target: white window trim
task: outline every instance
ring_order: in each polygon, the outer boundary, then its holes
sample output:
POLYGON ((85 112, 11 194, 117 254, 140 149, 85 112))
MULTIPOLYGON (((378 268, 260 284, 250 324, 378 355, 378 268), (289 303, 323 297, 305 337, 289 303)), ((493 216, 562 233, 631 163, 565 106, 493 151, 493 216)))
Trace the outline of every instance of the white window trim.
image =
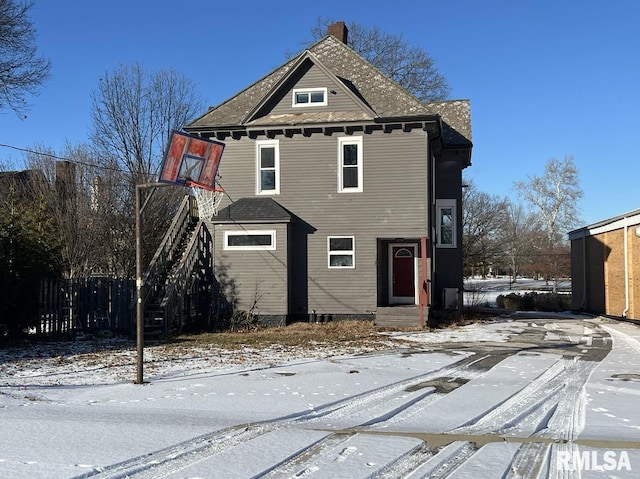
POLYGON ((325 87, 318 88, 303 88, 293 89, 292 100, 292 107, 297 108, 324 106, 328 106, 328 89, 325 87), (309 101, 308 103, 297 103, 296 98, 298 93, 307 93, 310 95, 315 92, 322 92, 324 98, 323 102, 313 102, 309 101))
POLYGON ((276 195, 280 193, 280 163, 279 144, 279 140, 261 140, 256 142, 255 159, 256 157, 256 195, 276 195), (261 147, 274 147, 274 156, 275 184, 275 189, 271 190, 262 190, 261 175, 262 170, 261 163, 261 147))
POLYGON ((419 266, 418 245, 409 243, 390 243, 388 247, 388 296, 390 304, 419 304, 419 289, 418 284, 419 266), (396 247, 404 248, 412 251, 414 262, 414 273, 413 277, 414 287, 414 291, 413 303, 406 302, 409 297, 393 296, 393 267, 394 261, 393 248, 396 247))
POLYGON ((260 250, 276 250, 276 230, 240 230, 238 231, 224 231, 224 238, 223 249, 226 250, 247 251, 260 250), (248 236, 255 235, 267 235, 271 236, 271 245, 240 246, 229 246, 229 236, 248 236))
POLYGON ((338 137, 338 193, 354 193, 363 192, 363 136, 349 136, 347 137, 338 137), (343 172, 343 145, 354 144, 358 146, 357 157, 357 167, 358 187, 344 187, 343 183, 344 179, 343 172))
POLYGON ((355 236, 327 236, 327 264, 329 269, 355 269, 356 261, 356 257, 355 253, 356 249, 355 242, 355 236), (336 251, 330 249, 330 243, 331 239, 342 239, 344 238, 348 238, 352 240, 352 250, 334 250, 336 251), (352 255, 352 266, 331 266, 331 255, 352 255))
POLYGON ((436 202, 436 216, 437 222, 436 227, 437 241, 436 246, 439 248, 457 248, 457 216, 456 199, 438 199, 436 202), (441 222, 441 210, 451 208, 452 212, 452 243, 442 243, 441 232, 442 225, 441 222))

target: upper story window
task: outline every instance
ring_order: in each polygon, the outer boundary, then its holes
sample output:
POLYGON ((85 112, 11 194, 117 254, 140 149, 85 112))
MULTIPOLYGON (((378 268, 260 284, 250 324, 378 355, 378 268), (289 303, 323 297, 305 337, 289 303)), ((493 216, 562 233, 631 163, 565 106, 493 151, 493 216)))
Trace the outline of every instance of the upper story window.
POLYGON ((363 192, 363 140, 360 135, 355 137, 342 137, 338 138, 338 192, 363 192))
POLYGON ((279 194, 280 183, 279 164, 279 144, 278 140, 256 141, 256 194, 279 194))
POLYGON ((293 99, 292 106, 295 107, 320 106, 327 106, 327 88, 314 88, 310 89, 293 89, 293 99))
POLYGON ((437 237, 437 247, 446 248, 456 248, 456 200, 452 199, 441 199, 436 201, 437 237))

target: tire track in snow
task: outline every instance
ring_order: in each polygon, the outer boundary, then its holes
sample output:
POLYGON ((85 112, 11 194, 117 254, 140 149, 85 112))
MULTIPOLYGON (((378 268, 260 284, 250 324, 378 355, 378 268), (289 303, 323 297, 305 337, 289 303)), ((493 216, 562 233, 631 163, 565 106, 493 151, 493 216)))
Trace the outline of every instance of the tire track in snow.
POLYGON ((242 428, 230 428, 222 431, 218 431, 113 465, 98 469, 78 477, 90 477, 112 479, 134 477, 162 477, 183 469, 259 436, 278 429, 297 426, 311 426, 320 419, 335 417, 354 419, 354 426, 369 421, 383 420, 405 409, 428 395, 433 391, 405 394, 408 389, 419 386, 425 382, 447 376, 462 374, 475 364, 487 357, 475 358, 472 354, 462 358, 457 362, 432 371, 320 407, 313 411, 307 411, 282 418, 248 425, 242 428), (402 395, 401 400, 389 409, 389 400, 402 395))
MULTIPOLYGON (((390 425, 399 417, 432 407, 435 402, 444 398, 450 390, 437 389, 435 382, 459 379, 473 379, 496 365, 496 358, 501 360, 517 353, 518 348, 508 351, 485 349, 485 356, 470 355, 442 368, 321 406, 312 411, 307 411, 272 420, 216 432, 80 476, 111 478, 138 477, 166 477, 225 453, 236 454, 242 444, 275 431, 284 432, 288 428, 320 429, 328 421, 339 422, 341 428, 390 425)), ((584 384, 598 362, 568 360, 560 360, 528 385, 490 410, 448 433, 453 441, 435 454, 422 440, 393 457, 388 457, 382 467, 373 460, 363 466, 370 467, 370 477, 385 479, 401 477, 447 478, 479 449, 468 438, 456 438, 455 434, 465 432, 478 437, 498 431, 512 433, 524 429, 541 438, 560 436, 569 439, 576 437, 584 423, 584 384), (568 399, 559 399, 567 391, 568 399), (582 405, 575 411, 575 404, 582 405)), ((281 477, 285 471, 291 477, 318 477, 353 460, 363 451, 367 436, 366 431, 334 431, 324 439, 301 449, 291 457, 263 472, 270 477, 281 477)), ((515 478, 518 470, 526 469, 526 464, 540 464, 549 458, 549 444, 525 444, 514 457, 509 474, 515 478)), ((393 435, 395 442, 401 436, 393 435)))
POLYGON ((548 469, 550 449, 550 445, 542 443, 524 443, 513 459, 508 472, 504 479, 539 479, 548 477, 548 469))
POLYGON ((562 389, 565 365, 562 360, 558 360, 549 368, 523 388, 488 412, 484 412, 479 416, 468 421, 460 426, 447 432, 451 434, 489 434, 502 432, 513 427, 524 419, 550 397, 562 389))
MULTIPOLYGON (((307 411, 282 418, 248 425, 243 428, 232 428, 207 435, 81 476, 112 479, 133 477, 144 478, 159 478, 171 475, 218 454, 222 454, 246 442, 273 431, 293 427, 318 427, 320 422, 332 419, 350 422, 346 427, 367 426, 390 421, 393 417, 410 409, 426 409, 449 392, 436 392, 435 388, 424 384, 443 379, 460 378, 471 379, 484 373, 495 362, 494 353, 477 357, 469 355, 450 365, 323 406, 313 411, 307 411)), ((458 441, 456 448, 448 446, 428 461, 431 473, 444 478, 478 449, 470 443, 458 441)), ((312 477, 317 466, 313 464, 314 454, 305 450, 290 460, 297 461, 301 457, 311 457, 309 466, 295 472, 302 477, 312 477)), ((399 462, 397 467, 401 469, 403 463, 421 461, 425 458, 414 451, 414 455, 399 462)), ((313 449, 322 456, 322 447, 313 449)), ((347 437, 353 437, 358 433, 350 432, 347 437)), ((327 439, 325 444, 329 445, 334 439, 327 439)), ((503 353, 498 355, 502 359, 508 356, 503 353)))
POLYGON ((526 434, 531 436, 571 441, 575 439, 584 427, 586 402, 585 384, 599 363, 572 358, 560 360, 540 376, 505 401, 498 405, 488 413, 482 415, 447 433, 452 434, 512 434, 519 435, 526 434))
POLYGON ((468 356, 455 363, 443 367, 437 370, 416 376, 329 404, 312 411, 293 418, 296 424, 304 423, 305 426, 311 426, 319 422, 334 418, 338 418, 343 421, 347 420, 350 424, 342 424, 341 428, 369 425, 386 421, 417 403, 426 400, 431 403, 430 396, 441 397, 445 394, 435 392, 436 388, 431 386, 425 391, 424 384, 444 378, 471 377, 480 375, 483 371, 470 369, 475 365, 491 355, 486 355, 479 358, 468 356))
POLYGON ((456 441, 444 447, 435 455, 406 475, 395 476, 410 479, 444 479, 450 477, 455 471, 458 468, 475 453, 478 449, 473 443, 466 441, 456 441))
POLYGON ((624 333, 613 328, 609 327, 605 325, 600 325, 601 328, 607 331, 614 340, 619 340, 623 342, 629 346, 635 352, 640 354, 640 342, 634 338, 624 333))
POLYGON ((113 465, 97 468, 90 472, 76 477, 77 479, 92 477, 103 479, 122 479, 132 477, 151 477, 158 478, 181 469, 200 460, 199 457, 205 457, 216 454, 236 446, 267 432, 269 428, 248 427, 244 428, 229 428, 182 442, 160 450, 133 458, 113 465))
POLYGON ((345 477, 352 479, 390 477, 403 477, 399 475, 384 476, 398 464, 418 452, 423 450, 424 445, 422 441, 415 438, 403 437, 398 442, 398 437, 381 436, 360 433, 352 435, 335 434, 323 441, 315 448, 291 460, 262 477, 266 479, 287 477, 294 479, 310 478, 345 477))
POLYGON ((534 437, 550 438, 555 440, 574 441, 585 427, 586 409, 587 400, 585 386, 590 376, 599 364, 591 361, 582 361, 576 358, 566 371, 566 384, 561 393, 556 395, 555 400, 557 405, 545 428, 535 433, 534 437))

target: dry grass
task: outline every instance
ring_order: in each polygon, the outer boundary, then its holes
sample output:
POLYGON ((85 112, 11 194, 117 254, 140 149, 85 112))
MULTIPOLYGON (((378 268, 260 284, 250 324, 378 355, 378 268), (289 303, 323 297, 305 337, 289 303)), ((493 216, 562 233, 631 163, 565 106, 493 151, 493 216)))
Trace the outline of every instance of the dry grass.
POLYGON ((244 332, 234 332, 204 333, 196 335, 183 335, 174 339, 185 346, 215 345, 221 348, 231 349, 245 347, 264 347, 276 344, 283 346, 305 346, 321 344, 326 345, 338 344, 342 345, 349 344, 350 346, 365 345, 385 341, 385 337, 379 335, 380 329, 375 327, 372 321, 338 321, 326 323, 296 323, 283 327, 267 328, 244 332))

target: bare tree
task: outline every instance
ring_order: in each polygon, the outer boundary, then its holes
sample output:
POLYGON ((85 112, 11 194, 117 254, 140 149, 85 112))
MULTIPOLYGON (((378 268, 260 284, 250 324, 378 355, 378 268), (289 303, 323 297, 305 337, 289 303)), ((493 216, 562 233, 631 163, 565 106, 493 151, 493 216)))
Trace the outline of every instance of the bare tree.
POLYGON ((507 201, 497 196, 481 192, 471 180, 465 178, 466 187, 463 192, 462 204, 463 208, 463 259, 465 270, 473 276, 478 270, 484 278, 489 266, 501 258, 502 246, 502 240, 501 235, 506 217, 507 201))
POLYGON ((66 146, 62 155, 67 159, 60 162, 60 157, 52 150, 41 145, 35 145, 27 155, 26 162, 30 170, 42 172, 47 181, 33 185, 31 196, 42 197, 50 208, 50 215, 54 223, 61 246, 60 253, 63 276, 67 278, 84 277, 94 273, 108 273, 103 263, 105 259, 103 247, 108 247, 109 239, 105 233, 109 228, 102 221, 92 207, 93 196, 92 184, 99 171, 96 165, 91 166, 92 156, 87 145, 66 146))
POLYGON ((508 263, 513 282, 517 282, 517 275, 523 272, 523 268, 532 262, 536 254, 536 245, 540 244, 541 233, 540 224, 534 215, 526 211, 523 205, 519 203, 508 202, 506 210, 506 216, 502 231, 502 246, 505 258, 508 263))
MULTIPOLYGON (((443 100, 447 98, 450 90, 446 77, 439 72, 434 59, 420 47, 413 46, 406 42, 402 36, 383 32, 377 26, 367 27, 351 21, 347 24, 348 32, 348 44, 353 50, 371 63, 377 68, 419 99, 425 102, 443 100)), ((324 37, 327 33, 327 28, 336 21, 328 18, 318 18, 316 25, 311 29, 312 41, 302 43, 306 46, 324 37)))
MULTIPOLYGON (((134 200, 134 185, 153 180, 156 176, 172 131, 180 129, 204 109, 193 83, 171 69, 152 73, 145 70, 138 63, 131 66, 122 66, 100 79, 97 91, 93 92, 93 126, 92 139, 100 165, 111 170, 120 169, 120 184, 125 185, 126 191, 119 192, 116 180, 105 183, 105 177, 101 181, 102 192, 108 187, 111 195, 108 202, 120 197, 122 202, 116 210, 120 216, 115 233, 131 232, 126 242, 114 237, 114 246, 119 253, 122 269, 129 271, 135 257, 134 233, 135 229, 134 200)), ((180 188, 163 188, 153 192, 153 201, 147 203, 143 213, 144 233, 142 240, 145 261, 149 261, 164 235, 181 197, 186 193, 180 188)))
POLYGON ((566 233, 580 223, 578 203, 583 194, 580 184, 578 174, 579 173, 572 156, 566 156, 563 160, 552 158, 546 163, 543 176, 529 176, 527 181, 518 181, 514 183, 516 189, 528 203, 532 205, 544 227, 549 243, 554 244, 562 240, 566 233))
POLYGON ((50 77, 50 60, 38 56, 35 41, 35 30, 28 16, 29 10, 33 7, 34 1, 18 2, 11 0, 0 0, 0 110, 13 110, 18 116, 23 117, 28 105, 25 98, 25 94, 35 94, 42 83, 50 77))
POLYGON ((565 234, 580 223, 578 203, 583 194, 579 181, 578 172, 572 156, 565 156, 563 160, 552 158, 546 163, 543 176, 529 176, 527 181, 519 181, 514 183, 514 187, 533 208, 542 225, 545 236, 545 243, 540 246, 540 251, 551 259, 558 258, 552 262, 550 275, 554 280, 554 290, 557 285, 558 275, 563 259, 559 256, 560 246, 566 243, 565 234))
POLYGON ((131 66, 122 66, 100 79, 98 89, 92 94, 93 108, 92 112, 93 122, 92 140, 103 163, 117 164, 129 174, 132 184, 149 180, 157 171, 166 145, 172 130, 178 130, 198 113, 203 110, 202 102, 191 81, 171 70, 148 73, 138 63, 131 66))

